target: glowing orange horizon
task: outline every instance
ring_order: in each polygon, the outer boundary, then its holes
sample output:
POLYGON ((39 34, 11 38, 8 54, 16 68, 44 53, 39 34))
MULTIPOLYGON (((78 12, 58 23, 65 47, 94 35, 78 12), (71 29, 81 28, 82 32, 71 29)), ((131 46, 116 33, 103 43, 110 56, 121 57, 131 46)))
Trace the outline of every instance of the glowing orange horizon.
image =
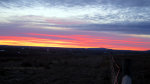
POLYGON ((142 47, 135 46, 136 45, 140 44, 144 45, 145 43, 145 45, 150 44, 150 42, 138 42, 134 41, 120 40, 114 40, 106 38, 107 39, 101 38, 103 39, 97 38, 93 38, 92 36, 88 35, 54 35, 42 34, 28 33, 28 35, 36 35, 52 37, 59 37, 59 39, 45 38, 33 37, 17 36, 0 36, 0 45, 4 45, 21 46, 29 46, 46 47, 57 47, 74 48, 104 48, 120 50, 132 50, 141 51, 150 50, 150 48, 142 47), (134 46, 125 46, 121 45, 120 46, 119 43, 130 44, 134 44, 134 46), (118 44, 116 44, 117 42, 118 44), (138 44, 135 44, 136 43, 138 44))

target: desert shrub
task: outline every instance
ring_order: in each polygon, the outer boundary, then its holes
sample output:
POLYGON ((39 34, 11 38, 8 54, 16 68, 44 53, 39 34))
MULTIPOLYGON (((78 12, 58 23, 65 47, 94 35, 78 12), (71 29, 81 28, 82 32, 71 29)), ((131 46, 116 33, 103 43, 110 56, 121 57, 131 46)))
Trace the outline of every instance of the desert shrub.
POLYGON ((32 64, 28 62, 24 62, 20 65, 23 67, 31 67, 32 65, 32 64))

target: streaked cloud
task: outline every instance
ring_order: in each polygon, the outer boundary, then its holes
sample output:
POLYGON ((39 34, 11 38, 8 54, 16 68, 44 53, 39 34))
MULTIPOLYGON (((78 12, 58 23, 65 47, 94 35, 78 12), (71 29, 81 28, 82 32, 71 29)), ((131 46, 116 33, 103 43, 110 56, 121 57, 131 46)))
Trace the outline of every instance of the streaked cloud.
POLYGON ((150 36, 150 5, 150 1, 146 0, 0 0, 0 32, 1 40, 0 44, 23 45, 32 43, 36 46, 46 46, 46 45, 50 46, 71 47, 104 47, 114 49, 127 49, 131 48, 131 50, 145 50, 149 49, 150 45, 149 46, 150 39, 149 34, 150 36), (54 45, 49 45, 47 43, 51 43, 54 45), (8 39, 4 39, 5 36, 8 39), (35 39, 31 41, 31 39, 35 39))
POLYGON ((135 34, 128 34, 129 36, 138 37, 146 38, 150 38, 150 35, 145 35, 139 34, 141 35, 135 34))
POLYGON ((68 35, 58 34, 52 34, 30 33, 26 33, 20 35, 23 35, 24 36, 19 36, 20 34, 16 35, 6 36, 7 35, 1 36, 0 37, 0 44, 3 45, 15 45, 20 46, 18 45, 24 46, 28 46, 32 45, 33 46, 50 47, 59 47, 76 48, 108 48, 113 49, 130 50, 149 50, 150 48, 150 41, 146 41, 142 39, 134 37, 135 38, 133 38, 129 36, 120 36, 116 37, 115 35, 111 34, 111 37, 107 37, 107 33, 103 33, 104 36, 99 35, 91 35, 92 33, 91 31, 91 34, 77 35, 72 35, 66 34, 68 35))

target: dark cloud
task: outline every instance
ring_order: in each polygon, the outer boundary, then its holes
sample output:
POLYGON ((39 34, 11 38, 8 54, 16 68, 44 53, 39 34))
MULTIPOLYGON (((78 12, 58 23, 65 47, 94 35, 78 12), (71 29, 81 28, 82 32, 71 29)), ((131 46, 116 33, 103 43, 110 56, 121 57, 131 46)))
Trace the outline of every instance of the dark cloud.
POLYGON ((94 4, 98 2, 97 0, 1 0, 0 2, 1 4, 8 3, 9 4, 10 3, 20 5, 26 5, 35 4, 39 3, 44 5, 48 4, 49 5, 66 5, 70 6, 73 5, 71 6, 78 5, 83 5, 90 4, 94 4))
POLYGON ((150 1, 148 0, 102 0, 102 3, 107 4, 109 4, 119 6, 126 7, 127 5, 127 7, 131 6, 136 7, 146 6, 150 6, 150 1))
POLYGON ((124 7, 141 7, 150 6, 150 0, 1 0, 0 2, 1 6, 5 6, 8 7, 5 3, 9 4, 9 6, 11 6, 10 4, 16 4, 12 6, 17 6, 17 7, 21 6, 25 6, 29 7, 36 4, 40 4, 44 6, 62 6, 60 5, 72 7, 75 6, 81 6, 90 5, 88 6, 93 5, 110 5, 124 7))
POLYGON ((51 3, 52 1, 53 3, 56 2, 60 4, 67 4, 71 6, 72 4, 72 6, 77 5, 112 5, 125 7, 126 6, 134 6, 138 7, 145 6, 150 6, 150 1, 148 0, 48 0, 46 1, 51 3))
MULTIPOLYGON (((106 10, 102 10, 101 14, 99 11, 92 15, 86 13, 86 14, 81 15, 81 19, 82 18, 85 20, 96 21, 97 23, 98 24, 94 24, 76 25, 69 26, 63 25, 47 25, 47 23, 44 24, 44 23, 41 25, 48 26, 65 27, 79 29, 83 30, 100 31, 110 31, 119 32, 139 34, 150 34, 150 22, 146 22, 149 21, 150 21, 149 17, 150 13, 150 10, 148 9, 150 6, 150 0, 1 0, 0 3, 0 7, 10 8, 17 7, 19 8, 24 7, 22 8, 26 7, 31 8, 35 6, 36 7, 44 6, 48 8, 48 7, 53 6, 63 6, 67 7, 82 6, 90 6, 89 8, 93 5, 97 6, 95 7, 106 5, 106 7, 104 7, 106 10), (108 10, 108 13, 106 12, 108 8, 107 7, 112 7, 112 9, 113 10, 108 10), (128 7, 128 9, 123 9, 124 7, 128 7), (110 13, 114 11, 118 11, 115 13, 110 13), (101 22, 107 23, 105 24, 99 23, 101 22), (114 7, 119 7, 115 9, 113 9, 113 8, 114 7), (119 8, 120 7, 122 8, 119 8)), ((19 24, 23 23, 27 22, 25 23, 31 22, 27 20, 28 21, 22 21, 24 22, 18 21, 20 22, 19 24)), ((32 21, 38 23, 42 23, 42 21, 32 21)), ((89 13, 91 12, 90 10, 89 13)), ((32 17, 31 15, 30 17, 32 17)), ((1 23, 0 25, 2 25, 1 23)))
POLYGON ((119 33, 134 34, 141 34, 150 35, 150 31, 149 33, 150 29, 150 22, 145 23, 145 22, 141 23, 135 23, 125 24, 121 23, 115 24, 89 24, 83 25, 69 26, 63 26, 61 27, 66 27, 75 28, 81 30, 98 31, 113 32, 119 32, 117 33, 121 32, 119 33))

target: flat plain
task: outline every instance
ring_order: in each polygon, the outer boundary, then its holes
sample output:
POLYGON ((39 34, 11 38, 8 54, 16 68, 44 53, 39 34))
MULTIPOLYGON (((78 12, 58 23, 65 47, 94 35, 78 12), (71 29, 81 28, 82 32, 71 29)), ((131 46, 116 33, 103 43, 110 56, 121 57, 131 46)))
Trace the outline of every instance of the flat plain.
POLYGON ((108 49, 91 49, 63 48, 49 48, 35 47, 13 46, 1 46, 0 49, 0 83, 3 84, 111 84, 113 80, 112 79, 112 73, 116 74, 117 70, 115 65, 114 67, 111 57, 113 56, 115 60, 115 62, 119 65, 120 69, 119 75, 117 79, 119 84, 123 75, 122 72, 122 60, 127 59, 131 59, 132 61, 132 65, 131 69, 132 72, 133 84, 148 84, 150 83, 149 78, 150 80, 150 54, 147 50, 147 52, 124 51, 120 51, 108 49), (114 73, 112 68, 112 64, 114 69, 114 73))

